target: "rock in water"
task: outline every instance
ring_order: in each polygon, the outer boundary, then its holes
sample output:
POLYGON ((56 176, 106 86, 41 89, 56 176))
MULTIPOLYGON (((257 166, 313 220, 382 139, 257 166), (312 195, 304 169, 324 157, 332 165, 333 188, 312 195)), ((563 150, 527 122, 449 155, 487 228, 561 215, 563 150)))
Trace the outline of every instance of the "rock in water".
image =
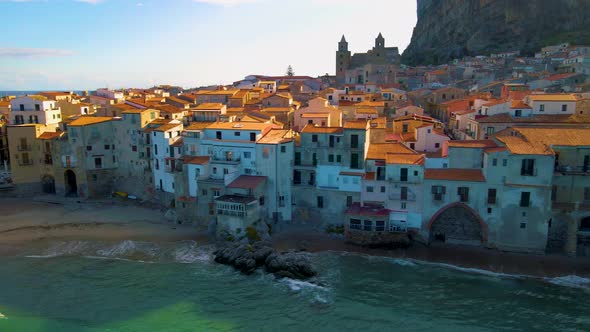
POLYGON ((275 253, 268 256, 265 263, 266 271, 274 274, 280 277, 286 277, 294 279, 307 279, 316 275, 317 273, 313 268, 311 264, 309 254, 301 252, 286 252, 288 253, 279 254, 275 253))

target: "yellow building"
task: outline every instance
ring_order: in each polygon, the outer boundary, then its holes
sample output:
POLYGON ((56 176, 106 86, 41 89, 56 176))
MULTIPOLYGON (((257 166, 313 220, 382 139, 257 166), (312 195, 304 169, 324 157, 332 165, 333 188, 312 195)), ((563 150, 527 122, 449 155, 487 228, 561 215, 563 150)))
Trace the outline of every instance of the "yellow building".
POLYGON ((51 150, 51 146, 46 146, 45 141, 39 137, 49 137, 53 135, 60 135, 53 132, 45 132, 48 128, 44 125, 38 124, 27 124, 25 125, 13 125, 7 126, 8 146, 10 153, 12 179, 19 193, 38 193, 44 190, 51 192, 48 188, 43 187, 41 183, 49 181, 49 177, 53 177, 51 150))

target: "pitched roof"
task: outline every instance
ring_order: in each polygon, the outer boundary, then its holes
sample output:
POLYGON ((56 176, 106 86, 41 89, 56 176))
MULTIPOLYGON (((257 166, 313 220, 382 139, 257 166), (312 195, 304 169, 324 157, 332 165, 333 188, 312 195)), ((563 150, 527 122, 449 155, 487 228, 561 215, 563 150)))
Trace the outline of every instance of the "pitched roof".
POLYGON ((91 125, 110 121, 114 118, 110 117, 95 117, 83 116, 85 117, 80 117, 68 123, 69 128, 70 127, 74 127, 91 125))
POLYGON ((387 153, 386 158, 386 164, 398 164, 423 165, 425 161, 425 156, 421 154, 395 153, 387 153))
POLYGON ((173 129, 177 127, 183 125, 180 123, 176 124, 172 123, 168 123, 170 124, 165 124, 153 129, 153 131, 161 132, 165 132, 173 129))
POLYGON ((488 148, 495 147, 498 145, 492 140, 453 140, 448 142, 449 146, 449 147, 460 148, 488 148))
POLYGON ((538 101, 577 101, 576 95, 572 94, 532 94, 527 97, 531 99, 529 100, 538 101))
POLYGON ((351 129, 366 130, 367 126, 367 120, 349 120, 344 123, 344 128, 347 129, 351 129))
POLYGON ((411 149, 400 143, 371 143, 369 146, 366 157, 367 160, 386 160, 388 153, 405 154, 416 154, 416 152, 411 149))
POLYGON ((183 163, 186 164, 201 165, 209 163, 210 157, 208 156, 184 156, 183 159, 183 163))
POLYGON ((212 122, 191 122, 189 126, 185 127, 184 126, 184 130, 201 130, 207 128, 210 124, 211 126, 212 122))
POLYGON ((227 188, 244 189, 254 189, 266 181, 267 177, 265 176, 257 176, 241 175, 227 186, 227 188))
POLYGON ((343 127, 318 127, 314 125, 310 124, 307 124, 301 131, 301 133, 310 133, 331 134, 339 134, 343 133, 343 127))
POLYGON ((50 140, 59 137, 65 133, 63 132, 44 132, 37 138, 39 139, 46 140, 50 140))
POLYGON ((454 169, 448 168, 446 169, 425 169, 424 176, 425 179, 434 180, 467 181, 470 182, 484 182, 486 181, 481 169, 454 169))
POLYGON ((252 122, 212 122, 206 129, 230 130, 246 130, 263 131, 270 128, 276 128, 277 126, 273 124, 266 123, 252 122))
POLYGON ((273 129, 266 133, 263 137, 257 141, 257 144, 279 144, 288 142, 293 140, 293 136, 291 130, 277 129, 273 129))
POLYGON ((194 108, 197 110, 221 110, 224 106, 223 104, 219 103, 203 103, 194 108))

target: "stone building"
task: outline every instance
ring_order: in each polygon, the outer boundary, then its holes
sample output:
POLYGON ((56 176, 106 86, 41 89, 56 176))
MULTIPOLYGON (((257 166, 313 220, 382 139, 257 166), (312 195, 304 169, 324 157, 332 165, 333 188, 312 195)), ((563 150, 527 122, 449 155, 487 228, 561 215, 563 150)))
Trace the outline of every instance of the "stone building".
POLYGON ((368 82, 379 83, 393 83, 396 81, 388 79, 394 76, 393 68, 396 68, 400 62, 400 55, 397 47, 385 47, 385 40, 380 32, 375 41, 375 45, 372 49, 365 53, 360 53, 352 54, 348 48, 348 43, 343 35, 338 45, 338 49, 336 52, 336 78, 338 83, 343 84, 363 84, 368 82))

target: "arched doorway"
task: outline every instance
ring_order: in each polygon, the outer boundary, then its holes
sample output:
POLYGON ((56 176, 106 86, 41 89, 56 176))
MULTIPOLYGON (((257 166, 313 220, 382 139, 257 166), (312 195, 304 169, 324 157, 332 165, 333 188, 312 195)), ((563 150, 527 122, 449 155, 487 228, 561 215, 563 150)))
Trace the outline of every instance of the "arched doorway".
POLYGON ((65 175, 64 173, 65 178, 66 190, 66 196, 71 197, 76 197, 78 194, 78 190, 76 177, 75 173, 71 170, 66 170, 65 175))
POLYGON ((438 211, 431 219, 428 225, 430 236, 430 242, 441 242, 453 244, 470 245, 476 245, 478 246, 487 241, 487 227, 476 211, 462 203, 456 203, 445 207, 438 211))
POLYGON ((49 175, 44 175, 41 180, 43 193, 51 194, 55 194, 55 180, 53 176, 49 175))
POLYGON ((580 223, 579 231, 586 232, 590 232, 590 216, 582 219, 580 223))

